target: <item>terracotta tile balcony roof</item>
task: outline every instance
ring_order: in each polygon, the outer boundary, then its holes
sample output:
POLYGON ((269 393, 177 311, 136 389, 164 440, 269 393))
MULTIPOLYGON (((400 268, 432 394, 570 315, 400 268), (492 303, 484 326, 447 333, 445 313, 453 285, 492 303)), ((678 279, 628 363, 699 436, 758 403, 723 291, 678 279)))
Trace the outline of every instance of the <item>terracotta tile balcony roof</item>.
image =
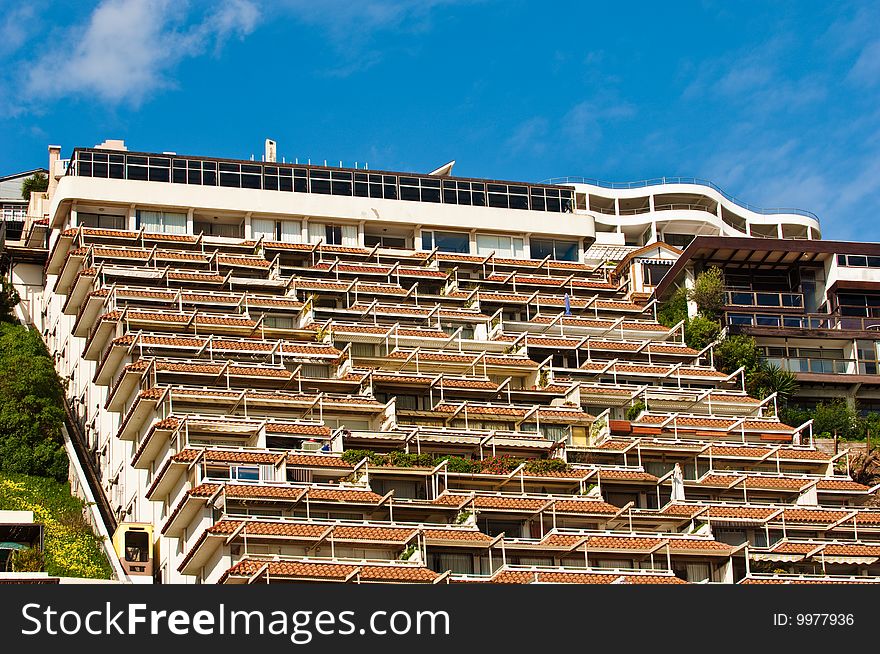
POLYGON ((274 241, 264 241, 263 244, 267 249, 278 249, 293 250, 303 252, 308 252, 315 250, 322 252, 327 252, 343 254, 352 254, 365 256, 371 254, 369 249, 333 245, 297 243, 290 243, 274 241))
POLYGON ((234 577, 249 578, 261 571, 271 579, 276 578, 310 581, 327 581, 361 583, 368 582, 397 583, 433 583, 439 574, 421 566, 390 563, 386 565, 354 564, 328 561, 264 561, 257 559, 245 559, 232 566, 222 577, 219 583, 223 583, 234 577))
MULTIPOLYGON (((418 357, 419 361, 443 363, 460 363, 473 364, 478 355, 443 353, 439 352, 419 351, 413 358, 418 357)), ((487 356, 480 358, 480 365, 484 362, 488 365, 499 366, 513 366, 533 368, 537 368, 538 364, 530 359, 524 357, 508 356, 487 356)), ((412 352, 399 350, 389 354, 386 358, 396 360, 408 358, 412 352)))
POLYGON ((682 584, 687 582, 672 575, 654 574, 628 574, 616 571, 610 572, 601 572, 597 570, 549 570, 545 569, 523 570, 509 567, 500 569, 491 579, 492 583, 512 584, 548 583, 557 584, 611 584, 615 583, 632 584, 682 584))
POLYGON ((483 495, 457 494, 446 492, 433 500, 432 504, 460 507, 472 506, 480 510, 505 510, 536 513, 543 510, 549 511, 554 510, 559 513, 593 514, 614 515, 618 513, 620 509, 603 501, 594 499, 562 499, 552 496, 541 497, 509 495, 483 495))
MULTIPOLYGON (((128 231, 92 228, 82 227, 83 235, 113 238, 123 238, 133 240, 138 240, 142 237, 139 231, 128 231)), ((147 240, 155 240, 186 243, 195 243, 197 238, 190 235, 144 232, 143 238, 147 240)), ((76 236, 81 228, 73 227, 63 231, 62 235, 67 237, 76 236)))
MULTIPOLYGON (((230 483, 223 485, 223 489, 228 499, 246 499, 270 501, 275 500, 299 501, 307 496, 310 501, 314 501, 353 504, 363 504, 376 505, 383 499, 372 491, 338 488, 329 488, 312 486, 304 487, 284 485, 230 483)), ((222 488, 220 484, 212 483, 204 483, 192 489, 189 493, 192 497, 210 497, 222 488)))

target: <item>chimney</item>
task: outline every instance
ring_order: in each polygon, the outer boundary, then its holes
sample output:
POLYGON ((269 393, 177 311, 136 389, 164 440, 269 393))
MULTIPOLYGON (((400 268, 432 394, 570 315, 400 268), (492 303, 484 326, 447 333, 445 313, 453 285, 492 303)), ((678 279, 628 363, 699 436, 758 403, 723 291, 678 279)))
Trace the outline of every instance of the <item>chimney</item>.
POLYGON ((61 146, 53 145, 48 145, 49 156, 48 169, 48 185, 47 192, 50 199, 51 199, 57 186, 58 178, 65 173, 61 168, 60 160, 61 146))
POLYGON ((265 147, 264 162, 276 162, 276 141, 269 139, 265 139, 265 147))

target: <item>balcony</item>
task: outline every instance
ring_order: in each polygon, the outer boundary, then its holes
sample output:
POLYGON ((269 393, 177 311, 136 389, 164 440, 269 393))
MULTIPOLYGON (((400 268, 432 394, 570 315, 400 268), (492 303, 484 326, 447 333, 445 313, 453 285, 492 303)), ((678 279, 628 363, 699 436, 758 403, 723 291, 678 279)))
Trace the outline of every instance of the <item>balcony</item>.
POLYGON ((802 309, 804 306, 804 294, 787 292, 743 291, 733 290, 726 292, 726 303, 730 306, 765 307, 769 308, 802 309))
POLYGON ((767 357, 764 361, 794 373, 835 374, 877 374, 876 368, 868 373, 865 364, 859 364, 855 359, 836 359, 793 357, 767 357))
POLYGON ((880 331, 880 317, 841 316, 837 314, 807 314, 797 315, 775 314, 765 314, 754 312, 741 312, 727 311, 726 316, 726 324, 733 327, 763 327, 789 329, 822 330, 880 331))

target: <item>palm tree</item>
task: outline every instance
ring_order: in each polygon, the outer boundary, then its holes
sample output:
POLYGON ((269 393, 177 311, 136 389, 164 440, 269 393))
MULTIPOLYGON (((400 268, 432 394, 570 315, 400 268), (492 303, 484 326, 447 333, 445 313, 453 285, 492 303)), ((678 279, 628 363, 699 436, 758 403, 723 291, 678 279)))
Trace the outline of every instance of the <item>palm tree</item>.
POLYGON ((851 457, 849 465, 849 470, 852 480, 867 486, 874 486, 880 479, 880 452, 875 450, 870 452, 858 453, 851 457))
POLYGON ((32 175, 23 180, 22 185, 22 198, 25 200, 30 200, 31 192, 45 192, 48 188, 48 178, 44 173, 37 171, 32 175))
POLYGON ((771 363, 761 362, 756 370, 749 375, 749 385, 755 397, 765 397, 775 392, 779 400, 785 402, 797 393, 798 387, 796 376, 791 372, 771 363))

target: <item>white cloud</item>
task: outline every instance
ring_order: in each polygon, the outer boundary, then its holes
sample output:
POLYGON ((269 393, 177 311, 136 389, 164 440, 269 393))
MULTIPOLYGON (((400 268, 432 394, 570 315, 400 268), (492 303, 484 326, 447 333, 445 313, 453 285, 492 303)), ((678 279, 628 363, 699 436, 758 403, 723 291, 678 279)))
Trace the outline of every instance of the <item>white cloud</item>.
POLYGON ((233 0, 187 24, 189 6, 167 0, 103 0, 91 14, 86 24, 69 28, 64 36, 54 40, 56 45, 34 66, 25 82, 27 93, 36 100, 88 95, 109 103, 128 102, 137 106, 153 91, 171 84, 168 75, 172 68, 183 59, 204 54, 212 45, 218 49, 226 39, 233 36, 243 37, 253 31, 259 19, 259 12, 252 0, 233 0))
POLYGON ((505 142, 508 151, 512 154, 519 154, 525 152, 531 154, 542 154, 547 148, 548 121, 544 117, 537 116, 528 119, 517 125, 509 138, 505 142))
POLYGON ((864 47, 855 63, 849 72, 848 79, 854 82, 869 86, 877 85, 880 80, 880 40, 875 40, 864 47))
POLYGON ((33 6, 23 5, 8 10, 0 21, 0 54, 12 52, 21 47, 25 42, 32 31, 36 20, 33 6))
POLYGON ((346 0, 277 0, 277 12, 286 12, 302 23, 315 27, 325 33, 329 44, 334 52, 336 61, 328 60, 328 68, 322 72, 331 77, 345 77, 368 69, 382 61, 389 51, 387 43, 377 44, 379 35, 388 32, 417 34, 429 31, 433 26, 434 12, 436 8, 479 3, 483 0, 361 0, 357 2, 346 0))

